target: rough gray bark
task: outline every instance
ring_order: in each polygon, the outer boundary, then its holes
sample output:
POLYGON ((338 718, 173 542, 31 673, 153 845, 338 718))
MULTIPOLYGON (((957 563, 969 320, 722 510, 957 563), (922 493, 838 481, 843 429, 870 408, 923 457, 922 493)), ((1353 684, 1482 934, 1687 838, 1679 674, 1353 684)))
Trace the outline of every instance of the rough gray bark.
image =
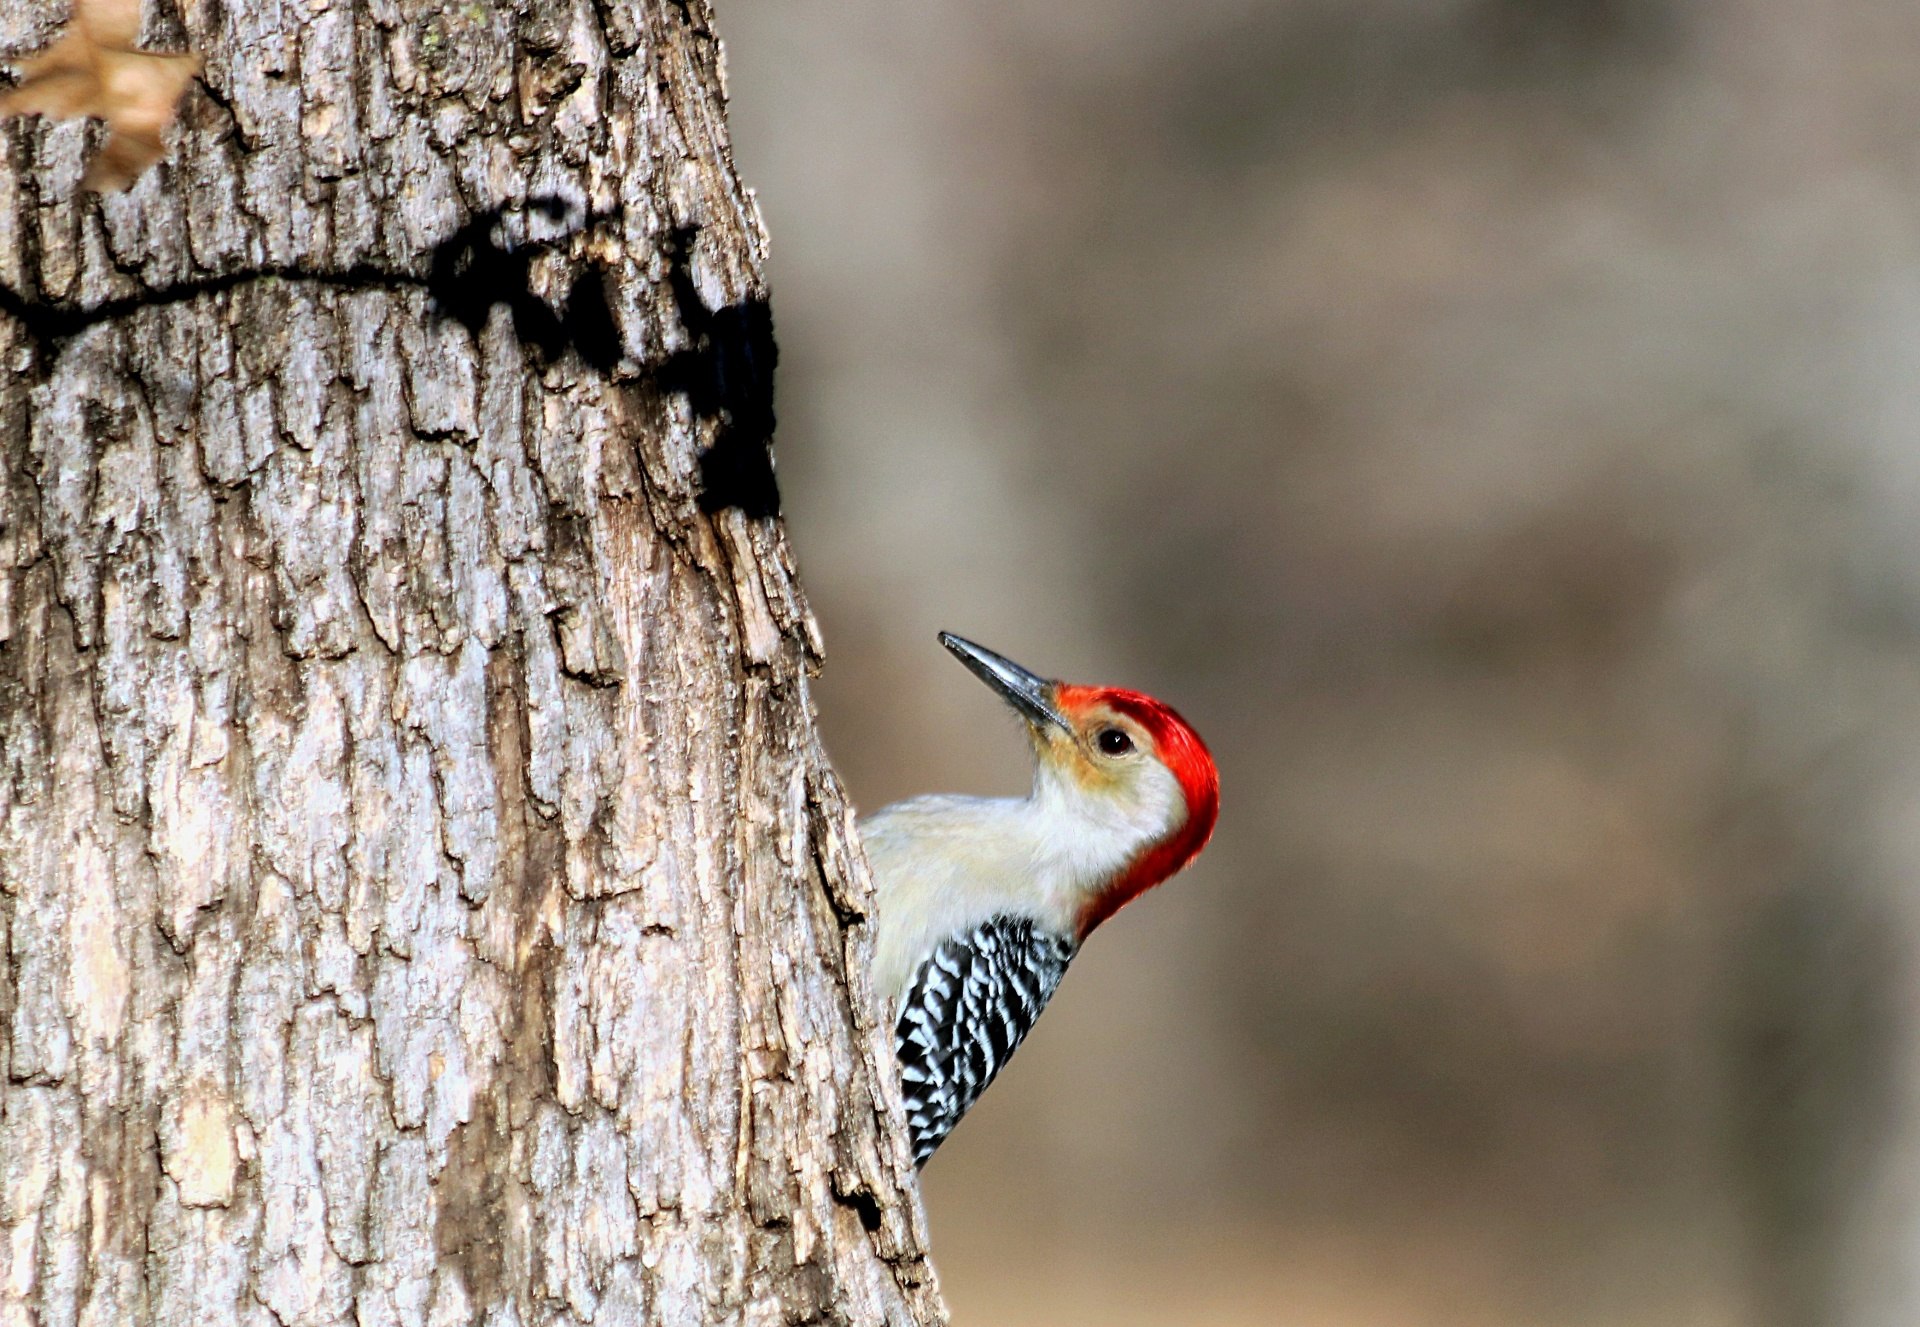
MULTIPOLYGON (((744 306, 761 293, 764 234, 728 156, 717 44, 701 0, 530 0, 498 5, 189 1, 145 15, 147 44, 205 56, 170 157, 121 196, 77 192, 96 127, 35 119, 0 123, 0 283, 30 299, 81 309, 125 298, 124 310, 49 341, 0 322, 0 1324, 912 1324, 943 1322, 865 983, 867 886, 844 800, 817 744, 804 680, 819 651, 780 525, 703 495, 698 457, 722 421, 651 368, 696 348, 669 286, 669 234, 691 229, 691 270, 706 307, 744 306), (499 305, 477 333, 433 313, 418 281, 446 236, 500 206, 547 305, 560 308, 579 274, 601 272, 624 354, 612 372, 530 349, 499 305), (281 274, 161 302, 183 282, 271 269, 281 274), (542 194, 570 200, 559 219, 523 206, 542 194)), ((65 15, 43 0, 0 0, 0 42, 13 55, 44 45, 65 15)))

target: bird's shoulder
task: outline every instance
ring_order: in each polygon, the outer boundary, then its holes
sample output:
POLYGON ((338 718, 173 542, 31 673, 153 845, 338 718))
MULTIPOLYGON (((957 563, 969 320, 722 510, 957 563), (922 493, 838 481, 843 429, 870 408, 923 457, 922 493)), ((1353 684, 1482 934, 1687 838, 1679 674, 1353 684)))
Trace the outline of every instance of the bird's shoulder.
POLYGON ((1027 808, 1026 798, 979 797, 956 794, 924 794, 892 803, 862 817, 859 824, 863 838, 895 836, 917 836, 932 833, 961 833, 977 835, 984 825, 1019 819, 1027 808))

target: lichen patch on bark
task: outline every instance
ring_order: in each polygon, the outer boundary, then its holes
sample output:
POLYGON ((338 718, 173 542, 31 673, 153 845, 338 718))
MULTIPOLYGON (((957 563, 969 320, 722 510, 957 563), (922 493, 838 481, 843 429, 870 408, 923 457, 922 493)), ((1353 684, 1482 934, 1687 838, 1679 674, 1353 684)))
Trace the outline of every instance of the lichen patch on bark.
POLYGON ((225 1206, 232 1200, 238 1160, 230 1103, 214 1085, 201 1084, 188 1088, 177 1104, 177 1121, 169 1131, 173 1141, 166 1149, 163 1167, 178 1187, 180 1204, 189 1207, 225 1206))

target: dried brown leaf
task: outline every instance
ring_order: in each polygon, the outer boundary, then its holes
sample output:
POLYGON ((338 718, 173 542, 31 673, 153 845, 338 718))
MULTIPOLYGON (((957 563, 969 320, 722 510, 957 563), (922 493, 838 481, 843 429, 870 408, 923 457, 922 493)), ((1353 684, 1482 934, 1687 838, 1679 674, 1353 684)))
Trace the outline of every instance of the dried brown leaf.
POLYGON ((90 166, 82 187, 98 190, 121 190, 164 153, 163 133, 174 117, 181 96, 200 69, 200 57, 191 53, 155 53, 133 49, 140 27, 139 0, 75 0, 72 19, 58 38, 44 50, 20 62, 21 84, 0 96, 0 116, 41 114, 61 118, 88 116, 104 119, 111 130, 102 151, 90 166))

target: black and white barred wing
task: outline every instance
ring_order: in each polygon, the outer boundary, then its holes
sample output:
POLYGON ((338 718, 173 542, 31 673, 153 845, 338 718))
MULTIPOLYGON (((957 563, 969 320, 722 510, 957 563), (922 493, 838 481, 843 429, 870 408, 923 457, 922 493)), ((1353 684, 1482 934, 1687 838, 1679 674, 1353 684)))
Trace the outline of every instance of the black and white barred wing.
POLYGON ((924 1164, 1002 1068, 1043 1011, 1076 951, 1072 940, 1037 929, 1027 920, 997 916, 965 935, 944 942, 920 967, 906 993, 896 1025, 896 1047, 901 1069, 903 1095, 916 1164, 924 1164))

